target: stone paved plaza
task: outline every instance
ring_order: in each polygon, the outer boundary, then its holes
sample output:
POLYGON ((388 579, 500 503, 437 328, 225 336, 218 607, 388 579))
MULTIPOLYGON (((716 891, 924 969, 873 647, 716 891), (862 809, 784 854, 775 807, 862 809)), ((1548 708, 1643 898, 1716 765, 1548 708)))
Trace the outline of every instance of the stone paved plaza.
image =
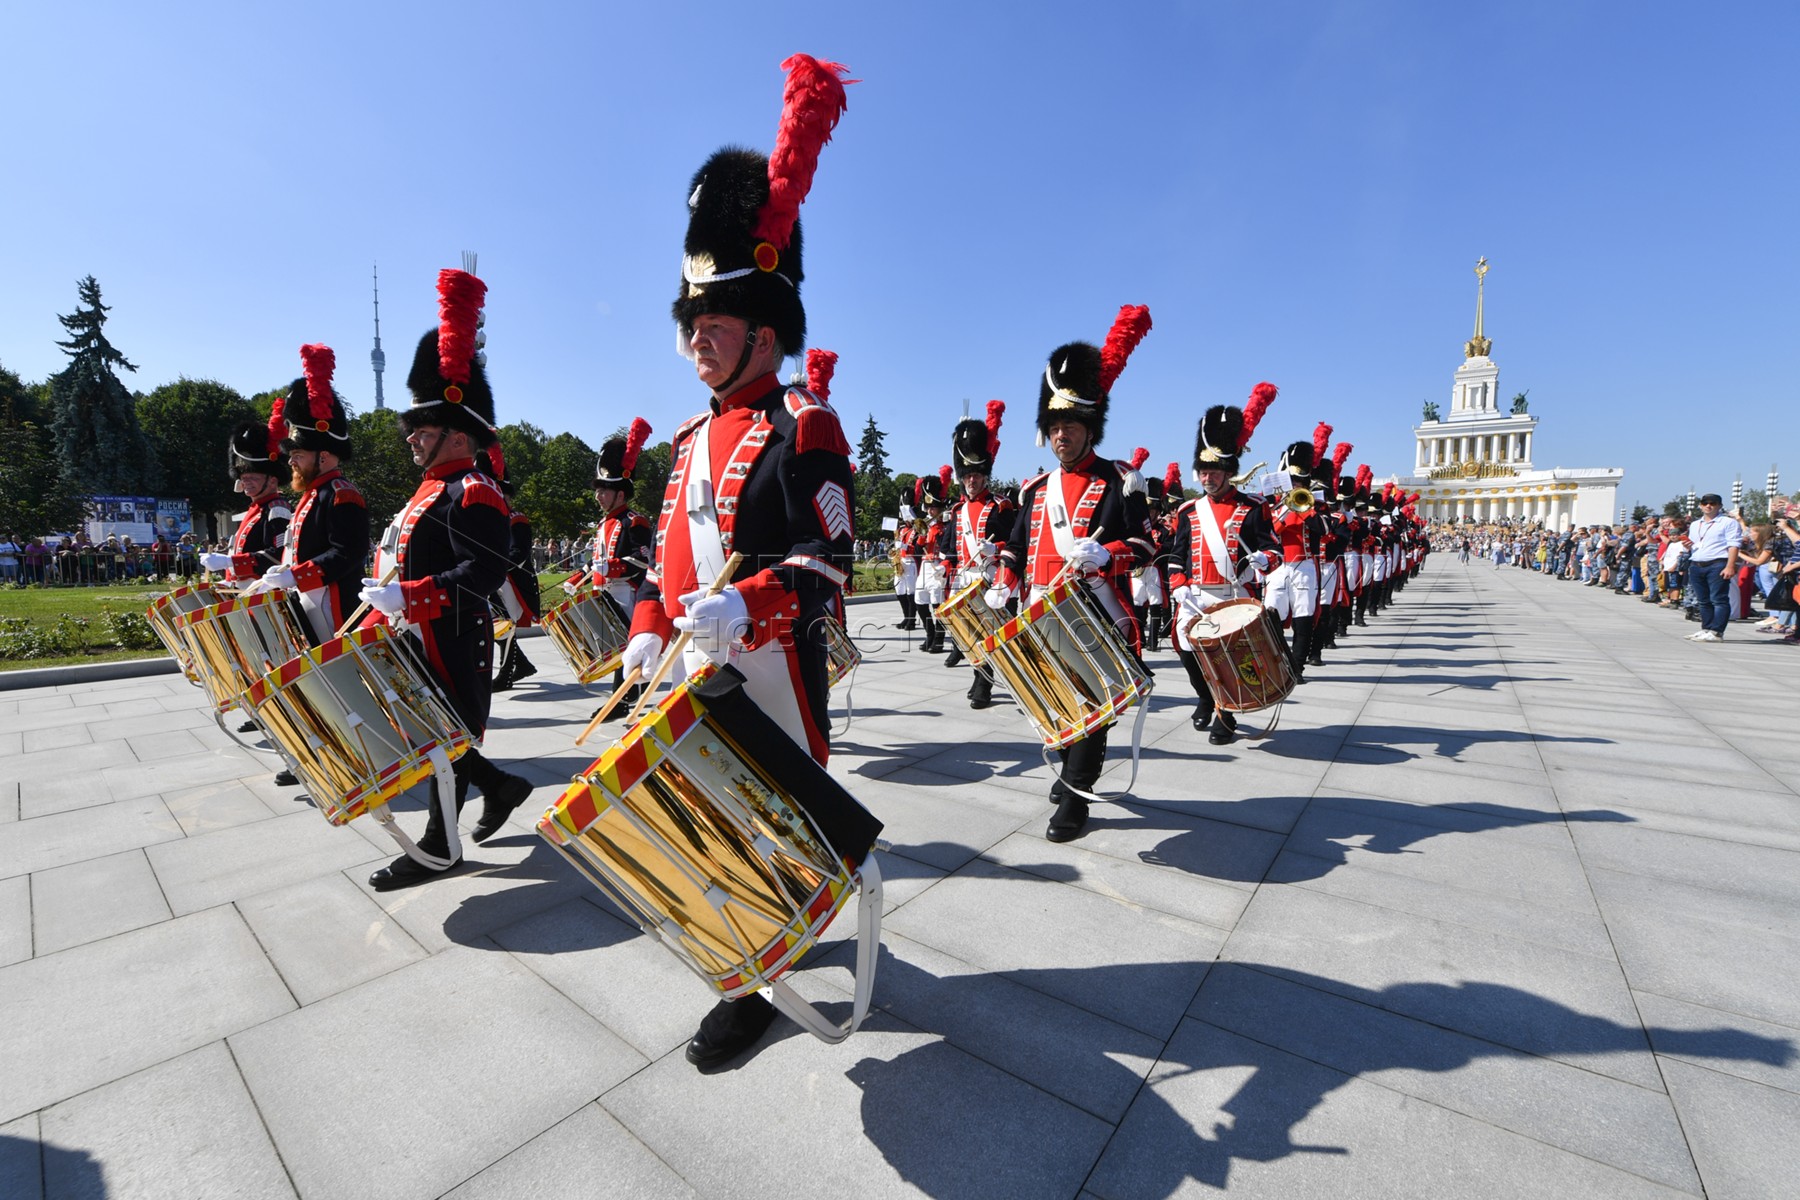
MULTIPOLYGON (((1192 701, 1173 654, 1160 653, 1134 800, 1097 807, 1088 834, 1068 846, 1044 841, 1049 777, 1016 707, 966 708, 967 671, 904 650, 892 601, 850 609, 869 659, 854 679, 855 722, 837 742, 832 768, 885 823, 886 924, 874 1014, 845 1044, 827 1047, 784 1020, 734 1068, 702 1077, 681 1052, 710 999, 686 969, 640 935, 532 831, 536 816, 592 757, 571 741, 595 701, 572 686, 545 640, 527 643, 543 673, 497 701, 489 748, 545 785, 461 875, 409 891, 375 895, 365 879, 394 849, 371 819, 337 829, 215 728, 199 691, 172 675, 0 695, 0 1197, 735 1197, 1156 1198, 1217 1193, 1265 1197, 1800 1196, 1800 655, 1736 628, 1720 647, 1682 641, 1695 626, 1632 600, 1439 555, 1383 618, 1357 631, 1284 711, 1275 737, 1213 748, 1188 725, 1192 701)), ((836 1018, 849 1010, 852 910, 796 985, 836 1018)))

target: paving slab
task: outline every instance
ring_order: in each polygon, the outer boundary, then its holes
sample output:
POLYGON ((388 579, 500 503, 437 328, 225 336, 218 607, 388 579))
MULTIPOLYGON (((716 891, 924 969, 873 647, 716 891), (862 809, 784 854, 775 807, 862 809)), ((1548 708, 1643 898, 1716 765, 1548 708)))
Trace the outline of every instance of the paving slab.
POLYGON ((0 881, 0 967, 32 957, 33 947, 30 877, 21 875, 0 881))
POLYGON ((158 845, 148 856, 172 908, 177 914, 196 911, 254 895, 373 859, 369 846, 349 831, 333 827, 313 813, 297 813, 251 824, 220 829, 158 845))
POLYGON ((102 858, 90 859, 37 873, 31 877, 33 930, 35 954, 44 955, 167 920, 173 914, 142 850, 133 850, 102 858))
POLYGON ((379 1196, 396 1200, 441 1195, 562 1121, 588 1100, 643 1067, 644 1058, 504 954, 457 947, 260 1025, 231 1038, 231 1049, 290 1175, 302 1197, 379 1196), (345 1137, 345 1123, 326 1116, 366 1113, 375 1118, 354 1121, 356 1136, 345 1137))
POLYGON ((589 1200, 606 1196, 644 1200, 697 1200, 698 1194, 679 1175, 597 1104, 585 1104, 569 1117, 447 1193, 444 1200, 514 1200, 524 1196, 537 1200, 589 1200))
POLYGON ((221 1040, 45 1109, 42 1115, 42 1140, 68 1153, 46 1160, 45 1194, 60 1197, 141 1197, 145 1200, 233 1200, 240 1197, 291 1197, 295 1194, 228 1049, 221 1040), (80 1154, 100 1165, 100 1189, 89 1186, 92 1173, 80 1154))
POLYGON ((0 1056, 9 1066, 0 1076, 0 1120, 9 1120, 256 1025, 294 1008, 296 1004, 239 916, 227 907, 181 917, 56 954, 0 968, 0 1056))
POLYGON ((1800 1142, 1800 1095, 1679 1061, 1666 1061, 1663 1068, 1709 1200, 1782 1200, 1800 1194, 1800 1159, 1792 1151, 1800 1142))
POLYGON ((151 796, 22 820, 8 826, 5 837, 0 839, 0 878, 25 874, 180 838, 183 831, 158 797, 151 796))
POLYGON ((331 873, 240 899, 236 905, 288 987, 303 1006, 333 995, 427 957, 427 951, 341 873, 331 873))

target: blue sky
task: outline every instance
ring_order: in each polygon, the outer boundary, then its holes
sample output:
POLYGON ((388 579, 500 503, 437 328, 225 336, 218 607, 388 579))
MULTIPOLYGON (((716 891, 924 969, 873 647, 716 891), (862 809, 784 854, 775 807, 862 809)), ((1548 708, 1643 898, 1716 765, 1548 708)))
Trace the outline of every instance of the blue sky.
POLYGON ((73 308, 75 279, 93 272, 114 310, 109 330, 145 389, 188 373, 256 392, 298 375, 298 344, 324 340, 339 350, 339 387, 356 408, 371 406, 369 267, 380 262, 389 403, 404 403, 405 364, 435 315, 434 273, 475 249, 489 287, 489 356, 501 417, 598 438, 640 414, 664 437, 705 398, 674 351, 670 318, 689 175, 718 144, 772 145, 785 55, 798 49, 849 64, 858 83, 804 212, 811 342, 842 355, 833 397, 853 440, 875 412, 897 470, 939 466, 963 402, 1008 401, 999 474, 1024 474, 1049 460, 1031 438, 1036 381, 1048 350, 1068 339, 1100 340, 1121 303, 1149 304, 1156 324, 1117 386, 1104 450, 1188 464, 1198 412, 1269 378, 1282 389, 1251 455, 1270 459, 1325 418, 1380 475, 1408 469, 1422 400, 1444 405, 1473 317, 1475 258, 1489 257, 1487 318, 1504 394, 1530 388, 1541 466, 1623 466, 1627 504, 1761 480, 1773 460, 1800 487, 1795 284, 1800 5, 1399 3, 976 4, 695 6, 94 4, 80 10, 34 1, 10 7, 0 109, 11 179, 0 200, 0 363, 33 380, 61 367, 55 314, 73 308))

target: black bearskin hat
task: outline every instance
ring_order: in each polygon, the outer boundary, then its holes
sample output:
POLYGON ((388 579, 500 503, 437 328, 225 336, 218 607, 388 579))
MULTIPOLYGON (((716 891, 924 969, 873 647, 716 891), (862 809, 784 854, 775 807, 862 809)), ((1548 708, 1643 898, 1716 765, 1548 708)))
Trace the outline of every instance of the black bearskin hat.
POLYGON ((284 457, 279 447, 279 437, 272 437, 269 425, 256 422, 243 422, 234 429, 228 442, 228 472, 234 480, 246 473, 281 475, 285 466, 284 457))
POLYGON ((999 432, 1006 405, 1000 400, 990 400, 987 405, 985 420, 966 416, 953 429, 952 461, 957 476, 975 472, 991 476, 999 445, 999 432))
POLYGON ((352 451, 347 415, 341 399, 331 385, 336 362, 334 352, 322 343, 301 346, 304 374, 290 385, 287 395, 276 400, 270 423, 271 436, 282 451, 302 450, 331 452, 341 461, 349 461, 352 451))
POLYGON ((1284 449, 1276 470, 1288 473, 1297 479, 1308 474, 1314 464, 1314 454, 1312 442, 1293 442, 1284 449))
POLYGON ((463 431, 483 448, 496 442, 494 399, 485 372, 481 347, 485 339, 480 330, 486 285, 470 272, 446 268, 438 274, 440 324, 420 339, 406 383, 412 395, 412 406, 399 416, 401 427, 409 434, 423 425, 463 431))
POLYGON ((1166 506, 1167 493, 1164 480, 1155 478, 1146 478, 1146 483, 1148 503, 1152 512, 1162 511, 1166 506))
POLYGON ((1193 467, 1196 478, 1201 469, 1224 469, 1230 477, 1239 472, 1241 454, 1248 449, 1250 440, 1277 393, 1276 386, 1265 381, 1254 386, 1245 408, 1216 404, 1205 411, 1198 426, 1193 467))
POLYGON ((1147 306, 1122 306, 1102 349, 1085 342, 1069 342, 1052 352, 1040 381, 1037 417, 1038 444, 1044 446, 1051 422, 1072 417, 1086 425, 1092 432, 1092 445, 1098 445, 1103 439, 1111 388, 1134 349, 1151 328, 1151 317, 1147 306))
POLYGON ((647 421, 640 417, 633 420, 624 437, 613 437, 604 442, 597 457, 594 485, 620 489, 629 497, 632 492, 635 468, 641 451, 653 429, 647 421))
POLYGON ((804 278, 799 210, 811 186, 819 155, 846 106, 842 66, 795 54, 781 65, 787 76, 782 114, 773 155, 731 146, 715 152, 691 179, 687 193, 688 219, 680 283, 671 311, 679 329, 678 346, 685 356, 695 319, 706 314, 733 316, 773 330, 784 354, 796 354, 805 346, 806 318, 799 291, 804 278))
POLYGON ((915 508, 922 511, 925 506, 933 504, 942 505, 947 501, 951 489, 952 468, 947 465, 941 467, 936 475, 924 475, 919 477, 914 486, 914 500, 915 508))

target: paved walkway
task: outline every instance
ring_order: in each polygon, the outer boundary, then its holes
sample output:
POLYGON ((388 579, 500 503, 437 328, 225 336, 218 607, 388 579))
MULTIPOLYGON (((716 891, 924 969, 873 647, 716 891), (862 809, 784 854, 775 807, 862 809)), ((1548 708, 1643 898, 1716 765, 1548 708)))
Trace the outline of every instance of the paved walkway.
MULTIPOLYGON (((214 728, 198 691, 172 677, 0 696, 0 1197, 616 1197, 1163 1197, 1780 1196, 1800 1195, 1800 703, 1800 655, 1740 630, 1720 647, 1683 642, 1692 626, 1628 599, 1440 556, 1382 620, 1355 636, 1287 709, 1274 739, 1214 749, 1189 727, 1187 690, 1172 655, 1153 656, 1166 694, 1153 698, 1135 801, 1099 808, 1087 836, 1064 847, 1044 841, 1047 777, 1016 708, 966 709, 966 672, 902 649, 889 605, 854 608, 869 654, 832 767, 887 824, 888 910, 875 1014, 846 1044, 830 1048, 782 1021, 747 1062, 703 1078, 681 1056, 708 997, 692 976, 629 927, 532 832, 536 802, 459 877, 381 896, 364 879, 393 849, 372 821, 335 829, 214 728)), ((553 789, 590 760, 570 739, 591 707, 538 641, 529 648, 545 672, 498 703, 490 748, 553 789)), ((795 980, 833 1013, 847 1010, 849 947, 842 944, 795 980)))

